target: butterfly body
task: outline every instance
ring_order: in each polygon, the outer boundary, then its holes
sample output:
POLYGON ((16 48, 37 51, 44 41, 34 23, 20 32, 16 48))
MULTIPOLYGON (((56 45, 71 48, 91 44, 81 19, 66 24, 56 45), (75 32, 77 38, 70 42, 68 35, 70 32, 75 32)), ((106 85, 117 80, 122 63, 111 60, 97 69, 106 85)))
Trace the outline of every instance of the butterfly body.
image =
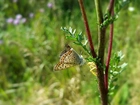
POLYGON ((82 56, 78 55, 76 51, 72 50, 74 49, 72 48, 68 45, 67 45, 65 50, 61 52, 63 53, 60 54, 60 59, 58 63, 58 64, 55 65, 54 69, 55 71, 60 70, 61 70, 74 66, 78 65, 82 65, 84 62, 84 60, 82 56))

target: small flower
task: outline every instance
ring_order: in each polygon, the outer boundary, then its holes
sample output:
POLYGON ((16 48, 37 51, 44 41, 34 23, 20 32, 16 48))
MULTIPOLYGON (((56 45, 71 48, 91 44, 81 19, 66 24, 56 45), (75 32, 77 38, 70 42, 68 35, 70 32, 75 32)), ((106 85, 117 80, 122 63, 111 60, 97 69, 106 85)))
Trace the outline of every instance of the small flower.
POLYGON ((12 23, 13 22, 13 18, 9 18, 5 21, 8 23, 12 23))
POLYGON ((42 13, 45 11, 42 7, 39 11, 42 13))
POLYGON ((21 21, 21 23, 25 23, 26 22, 26 18, 22 18, 21 21))
POLYGON ((17 17, 15 18, 20 20, 22 17, 22 15, 21 14, 17 14, 16 16, 17 17))
POLYGON ((19 19, 15 19, 13 22, 14 25, 20 24, 18 23, 20 22, 19 19))
POLYGON ((53 6, 53 5, 50 1, 47 5, 48 8, 52 8, 53 6))
POLYGON ((134 12, 134 7, 129 7, 128 10, 132 12, 133 10, 134 12))
POLYGON ((14 4, 15 3, 19 0, 13 0, 14 4))
POLYGON ((34 13, 30 13, 29 16, 31 18, 35 17, 34 16, 34 13))

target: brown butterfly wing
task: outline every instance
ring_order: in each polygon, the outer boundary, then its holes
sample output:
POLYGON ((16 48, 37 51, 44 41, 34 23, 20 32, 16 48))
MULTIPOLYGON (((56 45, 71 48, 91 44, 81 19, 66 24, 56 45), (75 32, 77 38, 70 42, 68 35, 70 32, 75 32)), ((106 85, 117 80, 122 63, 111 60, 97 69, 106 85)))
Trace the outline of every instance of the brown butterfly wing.
POLYGON ((68 63, 70 58, 71 52, 72 54, 72 49, 69 50, 60 57, 60 62, 63 62, 68 63))
POLYGON ((63 55, 62 57, 61 55, 60 62, 69 63, 76 65, 79 65, 81 63, 81 59, 79 55, 71 48, 71 49, 64 54, 63 55))
POLYGON ((55 64, 54 71, 57 71, 65 69, 73 66, 73 64, 67 64, 60 62, 56 65, 55 64))
POLYGON ((60 57, 72 48, 67 44, 66 43, 65 49, 61 52, 60 57))
POLYGON ((68 68, 73 66, 78 65, 81 63, 81 59, 79 55, 78 55, 68 44, 63 52, 62 50, 62 53, 60 55, 60 59, 59 63, 55 65, 54 70, 54 71, 61 70, 68 68))

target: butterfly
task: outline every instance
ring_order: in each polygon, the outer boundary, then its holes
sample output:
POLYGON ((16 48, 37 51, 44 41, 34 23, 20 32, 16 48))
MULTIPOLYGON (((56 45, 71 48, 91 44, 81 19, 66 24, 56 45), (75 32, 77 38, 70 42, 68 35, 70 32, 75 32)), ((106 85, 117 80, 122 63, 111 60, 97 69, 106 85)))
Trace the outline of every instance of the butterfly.
POLYGON ((54 66, 54 71, 58 71, 61 70, 74 66, 79 65, 79 66, 84 64, 84 60, 82 56, 77 54, 77 52, 72 48, 68 45, 66 45, 64 51, 62 51, 60 55, 60 59, 58 63, 54 66))

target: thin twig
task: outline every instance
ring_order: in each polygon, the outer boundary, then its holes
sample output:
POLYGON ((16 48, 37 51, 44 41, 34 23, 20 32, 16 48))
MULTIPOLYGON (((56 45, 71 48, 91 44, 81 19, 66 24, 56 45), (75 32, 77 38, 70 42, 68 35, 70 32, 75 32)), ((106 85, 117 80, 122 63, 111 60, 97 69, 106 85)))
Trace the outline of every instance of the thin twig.
POLYGON ((111 14, 114 7, 114 4, 115 0, 110 0, 109 7, 108 8, 108 12, 111 14))
POLYGON ((108 54, 106 64, 105 77, 105 87, 107 92, 108 90, 108 72, 109 66, 111 55, 112 48, 113 34, 113 24, 114 23, 110 24, 110 39, 109 37, 110 41, 109 41, 108 54))
MULTIPOLYGON (((104 75, 105 79, 104 78, 105 81, 105 86, 107 93, 108 91, 108 78, 109 66, 111 55, 112 48, 113 38, 113 23, 111 23, 110 26, 110 34, 109 41, 108 54, 106 63, 105 76, 104 75)), ((112 17, 114 14, 114 8, 113 10, 114 4, 114 0, 110 0, 110 2, 108 10, 112 17)))
POLYGON ((88 23, 88 22, 85 11, 84 7, 83 2, 82 0, 78 0, 79 2, 80 7, 82 14, 84 22, 84 23, 86 30, 88 40, 91 52, 91 53, 94 59, 95 57, 96 59, 96 55, 93 44, 90 30, 88 23))

